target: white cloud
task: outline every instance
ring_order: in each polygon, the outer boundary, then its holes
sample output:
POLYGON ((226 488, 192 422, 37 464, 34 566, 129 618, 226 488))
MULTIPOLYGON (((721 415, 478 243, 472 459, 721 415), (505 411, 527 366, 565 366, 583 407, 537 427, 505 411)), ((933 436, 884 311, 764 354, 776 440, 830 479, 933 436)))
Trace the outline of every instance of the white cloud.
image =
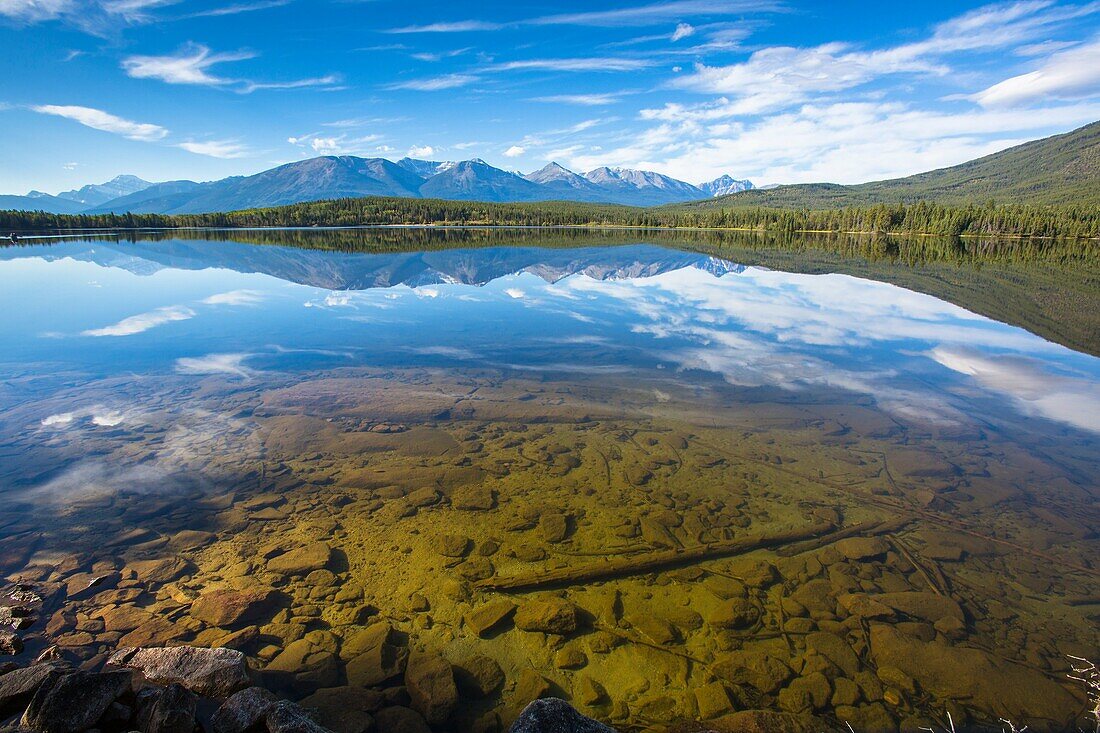
POLYGON ((176 371, 181 374, 196 375, 203 375, 226 374, 234 376, 249 377, 255 374, 255 370, 244 366, 244 361, 253 355, 245 353, 219 353, 190 358, 181 358, 176 360, 176 371))
POLYGON ((168 130, 155 124, 133 122, 101 110, 75 105, 39 105, 30 107, 35 112, 67 118, 91 128, 124 136, 129 139, 148 142, 162 139, 168 134, 168 130))
POLYGON ((109 410, 104 412, 99 412, 93 415, 91 421, 93 425, 104 427, 116 427, 126 420, 124 413, 118 410, 109 410))
POLYGON ((1031 72, 1012 77, 994 85, 974 95, 972 99, 984 107, 1020 107, 1056 99, 1083 99, 1100 95, 1100 39, 1076 47, 1051 54, 1039 68, 1031 72))
POLYGON ((516 288, 508 288, 504 290, 505 294, 514 299, 521 299, 525 297, 525 293, 523 290, 516 288))
POLYGON ((594 93, 590 94, 570 94, 552 95, 532 98, 532 101, 559 104, 567 104, 585 106, 604 106, 616 103, 621 95, 621 93, 594 93))
POLYGON ((433 147, 428 145, 420 146, 412 145, 407 152, 407 156, 411 158, 428 158, 434 155, 435 151, 433 147))
POLYGON ((248 157, 252 153, 247 147, 237 142, 231 141, 183 141, 175 146, 192 153, 222 159, 234 159, 248 157))
POLYGON ((492 71, 534 70, 560 72, 615 72, 636 71, 652 67, 655 62, 647 59, 624 57, 580 57, 576 58, 550 58, 522 60, 500 63, 488 68, 492 71))
POLYGON ((353 136, 345 134, 330 136, 322 136, 315 133, 298 137, 291 137, 287 139, 290 144, 308 148, 319 155, 351 155, 360 154, 366 151, 378 151, 378 146, 372 144, 382 139, 381 135, 374 134, 357 136, 353 136))
POLYGON ((671 41, 675 42, 691 36, 695 34, 695 28, 691 25, 687 23, 679 23, 676 27, 671 37, 671 41))
POLYGON ((653 25, 696 15, 738 15, 754 12, 776 12, 782 10, 784 4, 771 0, 668 0, 661 2, 617 9, 557 14, 534 19, 528 22, 538 25, 579 25, 612 27, 653 25))
POLYGON ((114 337, 134 335, 167 323, 185 320, 194 317, 195 312, 189 308, 181 306, 168 306, 126 318, 113 325, 95 329, 89 329, 80 333, 84 336, 101 337, 107 336, 114 337))
POLYGON ((1053 26, 1074 18, 1100 11, 1100 3, 1057 8, 1048 0, 1026 0, 982 7, 940 24, 925 40, 876 50, 865 50, 846 43, 832 42, 809 48, 779 46, 763 48, 753 53, 747 61, 723 66, 696 65, 694 72, 673 80, 672 87, 700 92, 726 95, 730 114, 757 114, 799 103, 821 95, 859 87, 884 76, 907 74, 944 76, 951 70, 944 60, 947 56, 963 51, 1000 48, 1022 43, 1053 26))
POLYGON ((208 72, 210 68, 218 64, 250 59, 256 56, 254 52, 243 51, 231 53, 212 53, 208 47, 192 43, 175 55, 155 56, 131 56, 123 60, 122 67, 130 77, 141 79, 156 79, 171 84, 201 85, 214 86, 233 84, 234 80, 213 75, 208 72))
POLYGON ((73 0, 0 0, 0 15, 25 23, 35 23, 55 19, 72 10, 76 4, 73 0))
POLYGON ((261 90, 284 90, 317 87, 334 89, 340 78, 334 75, 285 81, 265 82, 219 76, 209 71, 215 65, 253 59, 258 55, 251 51, 242 51, 222 53, 213 53, 206 45, 190 43, 175 54, 156 56, 135 55, 125 58, 120 65, 130 77, 140 79, 155 79, 169 84, 210 86, 231 88, 240 93, 246 94, 261 90))
POLYGON ((247 306, 255 305, 261 303, 264 299, 264 293, 252 290, 236 290, 216 294, 209 296, 201 301, 203 304, 212 305, 247 306))
POLYGON ((478 81, 479 77, 473 75, 456 73, 431 78, 421 79, 391 84, 387 88, 395 90, 430 91, 439 91, 463 87, 478 81))
POLYGON ((510 147, 503 153, 505 157, 511 158, 518 157, 522 156, 527 150, 523 147, 518 145, 514 145, 510 147))
POLYGON ((56 427, 70 424, 74 419, 74 413, 70 412, 54 414, 45 418, 41 421, 41 425, 45 427, 56 427))
POLYGON ((1100 432, 1100 395, 1093 380, 1055 373, 1038 360, 1020 356, 984 353, 968 346, 940 346, 930 351, 931 358, 948 368, 971 377, 986 389, 1009 396, 1020 411, 1028 415, 1036 415, 1094 432, 1100 432))
POLYGON ((692 107, 673 105, 643 112, 645 118, 661 123, 636 134, 622 147, 594 152, 583 150, 565 158, 571 168, 582 171, 604 164, 648 169, 692 181, 709 180, 728 172, 760 184, 828 181, 849 184, 890 178, 959 163, 1009 147, 1057 129, 1067 129, 1100 119, 1100 102, 1047 108, 1041 116, 1029 110, 928 111, 890 102, 859 102, 804 105, 791 111, 764 116, 750 123, 727 120, 726 99, 714 103, 692 107))
POLYGON ((487 21, 467 20, 468 21, 446 22, 408 26, 390 29, 386 32, 394 34, 427 33, 448 33, 498 30, 505 27, 501 24, 487 21))

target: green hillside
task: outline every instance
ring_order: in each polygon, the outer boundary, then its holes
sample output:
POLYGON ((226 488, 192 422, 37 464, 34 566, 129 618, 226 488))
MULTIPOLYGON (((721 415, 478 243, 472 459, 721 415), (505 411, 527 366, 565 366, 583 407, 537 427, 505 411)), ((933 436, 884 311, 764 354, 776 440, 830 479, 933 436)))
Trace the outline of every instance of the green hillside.
POLYGON ((1095 122, 1071 132, 1033 141, 958 165, 902 178, 848 186, 828 183, 793 185, 763 190, 752 190, 705 201, 681 205, 675 208, 765 207, 818 209, 929 201, 949 205, 988 202, 1041 205, 1100 205, 1100 122, 1095 122))

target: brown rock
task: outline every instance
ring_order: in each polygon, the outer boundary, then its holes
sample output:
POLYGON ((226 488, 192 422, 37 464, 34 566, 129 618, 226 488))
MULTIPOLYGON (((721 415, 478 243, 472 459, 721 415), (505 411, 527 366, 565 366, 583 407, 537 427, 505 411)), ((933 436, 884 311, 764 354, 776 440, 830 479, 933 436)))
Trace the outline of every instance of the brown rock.
POLYGON ((539 519, 539 529, 544 540, 549 543, 558 543, 564 539, 568 531, 568 520, 565 515, 558 513, 543 514, 539 519))
POLYGON ((286 575, 297 575, 304 576, 315 570, 326 568, 332 560, 333 554, 332 548, 326 542, 316 542, 287 552, 269 560, 267 566, 270 571, 286 575))
POLYGON ((707 617, 708 623, 719 628, 728 629, 739 629, 751 626, 759 619, 760 611, 754 604, 746 599, 738 598, 733 598, 721 603, 711 610, 707 617))
POLYGON ((489 602, 468 613, 465 617, 466 625, 479 636, 484 636, 493 630, 502 626, 506 620, 510 618, 517 608, 514 602, 504 599, 489 602))
POLYGON ((420 714, 413 710, 403 706, 392 706, 380 710, 375 716, 375 722, 378 733, 431 733, 431 729, 420 714))
POLYGON ((492 509, 496 504, 494 493, 491 489, 485 486, 471 486, 457 490, 452 497, 452 506, 457 509, 471 511, 484 511, 492 509))
POLYGON ((192 603, 190 611, 192 617, 214 626, 229 628, 265 619, 271 615, 277 598, 275 591, 268 588, 257 588, 241 591, 226 589, 220 589, 205 593, 192 603))
POLYGON ((461 661, 454 669, 455 679, 460 691, 466 697, 483 698, 488 696, 498 689, 505 682, 505 676, 498 663, 492 658, 479 654, 475 654, 461 661))
POLYGON ((458 701, 458 693, 450 663, 440 655, 429 653, 414 653, 409 656, 405 674, 405 682, 413 709, 420 713, 430 725, 440 725, 449 719, 458 701))
POLYGON ((734 708, 727 689, 719 682, 712 682, 694 690, 700 720, 705 720, 734 712, 734 708))
POLYGON ((515 623, 517 628, 527 631, 535 631, 565 635, 574 632, 578 625, 578 610, 576 606, 568 601, 558 598, 546 598, 548 599, 528 601, 517 608, 515 615, 515 623))
POLYGON ((889 550, 888 542, 879 537, 851 537, 836 542, 834 546, 841 555, 847 559, 855 561, 867 560, 884 556, 889 550))

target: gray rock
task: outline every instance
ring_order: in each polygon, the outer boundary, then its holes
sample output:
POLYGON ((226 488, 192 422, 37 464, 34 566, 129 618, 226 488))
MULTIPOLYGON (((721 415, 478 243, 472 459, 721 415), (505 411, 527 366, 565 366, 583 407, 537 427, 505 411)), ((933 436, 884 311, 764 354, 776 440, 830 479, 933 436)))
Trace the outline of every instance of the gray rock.
POLYGON ((32 666, 13 670, 8 672, 0 677, 0 713, 26 703, 43 684, 52 682, 63 673, 63 669, 58 665, 50 664, 37 664, 32 666))
POLYGON ((286 701, 279 701, 269 708, 265 716, 268 733, 331 733, 330 731, 314 722, 305 711, 296 704, 286 701))
POLYGON ((57 678, 53 684, 40 686, 28 706, 21 721, 22 725, 44 733, 78 733, 94 726, 116 700, 130 688, 132 676, 128 671, 112 671, 103 673, 74 672, 57 678))
POLYGON ((163 688, 146 688, 138 695, 136 720, 138 728, 142 733, 193 733, 196 723, 197 696, 176 682, 163 688))
POLYGON ((109 665, 124 666, 140 670, 149 681, 161 684, 178 683, 190 690, 204 696, 219 698, 224 698, 250 685, 251 680, 245 656, 239 651, 225 648, 209 649, 185 646, 157 648, 125 648, 118 651, 107 660, 109 665))
POLYGON ((275 695, 265 689, 257 687, 249 687, 230 696, 217 710, 212 717, 211 722, 214 733, 242 733, 263 720, 267 713, 278 701, 275 695))
POLYGON ((509 729, 509 733, 615 733, 614 729, 581 714, 565 701, 557 698, 545 698, 536 700, 527 705, 509 729))

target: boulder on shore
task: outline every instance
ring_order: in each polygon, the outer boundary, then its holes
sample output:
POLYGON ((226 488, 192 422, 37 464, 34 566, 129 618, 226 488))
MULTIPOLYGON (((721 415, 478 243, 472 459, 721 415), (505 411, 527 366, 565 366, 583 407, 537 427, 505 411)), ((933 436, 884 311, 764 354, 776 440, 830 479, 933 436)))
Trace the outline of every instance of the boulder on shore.
POLYGON ((186 646, 157 648, 123 648, 111 655, 107 664, 140 670, 149 681, 162 684, 177 683, 198 694, 209 697, 224 698, 250 685, 252 680, 244 654, 239 651, 225 648, 207 649, 186 646))
POLYGON ((50 685, 42 685, 31 700, 21 720, 22 726, 46 733, 77 733, 93 727, 116 700, 131 688, 132 673, 125 671, 116 671, 96 673, 78 671, 59 677, 50 685))
POLYGON ((542 698, 534 701, 527 705, 511 726, 509 733, 616 733, 614 729, 581 714, 565 701, 557 698, 542 698))

